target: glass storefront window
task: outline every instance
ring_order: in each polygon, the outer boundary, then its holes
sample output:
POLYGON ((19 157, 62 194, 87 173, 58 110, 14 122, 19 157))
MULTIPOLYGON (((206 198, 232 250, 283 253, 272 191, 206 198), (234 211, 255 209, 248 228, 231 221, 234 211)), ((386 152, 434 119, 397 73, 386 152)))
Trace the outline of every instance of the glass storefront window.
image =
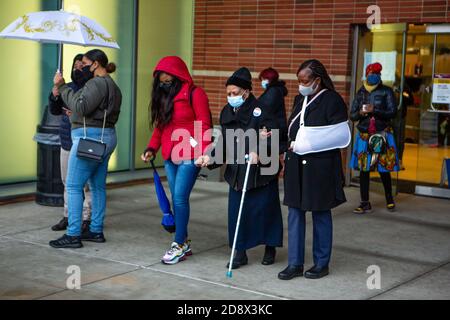
MULTIPOLYGON (((149 127, 149 106, 154 67, 161 58, 168 55, 177 55, 181 57, 191 70, 193 38, 192 32, 193 28, 193 16, 194 0, 172 0, 163 2, 155 0, 147 0, 145 1, 139 1, 138 52, 138 56, 136 128, 136 141, 135 162, 136 168, 144 168, 149 166, 140 159, 141 154, 145 148, 151 135, 151 131, 149 127)), ((156 163, 161 164, 160 152, 156 163)))
MULTIPOLYGON (((384 84, 392 86, 397 95, 398 108, 397 117, 392 122, 397 147, 400 152, 402 170, 397 175, 397 185, 400 191, 445 197, 450 194, 441 188, 435 192, 437 186, 447 188, 448 184, 443 183, 444 178, 443 162, 450 157, 450 93, 447 86, 437 87, 437 83, 450 84, 450 28, 446 27, 449 32, 436 34, 428 31, 429 25, 421 24, 404 25, 403 31, 397 30, 402 24, 382 25, 380 30, 372 32, 361 26, 358 30, 358 41, 355 80, 355 91, 362 76, 367 60, 367 52, 379 59, 381 53, 381 59, 386 58, 390 52, 395 52, 396 60, 391 56, 390 69, 395 72, 395 77, 388 76, 383 80, 384 84), (403 92, 399 90, 403 79, 403 92), (438 95, 436 90, 443 90, 438 95)), ((352 178, 357 181, 358 173, 352 170, 352 178)), ((386 65, 383 63, 382 75, 385 76, 386 65)), ((372 178, 377 178, 374 172, 372 178)))
MULTIPOLYGON (((117 70, 112 76, 122 90, 123 98, 121 115, 117 126, 118 136, 118 146, 110 161, 109 171, 120 171, 147 167, 140 159, 140 154, 145 147, 150 136, 148 107, 150 100, 153 67, 165 55, 177 55, 184 59, 190 69, 192 63, 194 0, 168 0, 164 1, 150 0, 143 1, 103 0, 64 0, 64 10, 87 16, 104 26, 120 45, 120 50, 102 48, 112 62, 117 64, 117 70), (135 16, 137 8, 140 17, 135 16), (135 26, 137 18, 140 25, 135 26), (136 27, 139 32, 135 34, 136 27)), ((1 81, 0 91, 3 103, 0 113, 0 149, 5 151, 0 158, 0 184, 13 183, 36 180, 37 154, 36 142, 32 140, 43 114, 52 85, 53 76, 57 68, 57 45, 45 45, 29 41, 9 40, 0 40, 0 58, 4 61, 3 72, 9 76, 1 81)), ((0 28, 3 28, 23 14, 43 10, 59 10, 59 0, 32 0, 24 1, 2 0, 0 4, 0 28)), ((66 81, 70 81, 70 70, 73 58, 76 54, 85 52, 94 48, 69 45, 65 45, 63 52, 63 70, 66 81)))
MULTIPOLYGON (((112 78, 116 81, 121 90, 123 97, 120 117, 116 127, 118 139, 118 144, 109 164, 109 171, 129 170, 131 165, 130 156, 132 153, 131 147, 132 131, 132 114, 133 102, 132 98, 133 90, 132 86, 134 74, 133 65, 133 49, 135 44, 133 35, 134 11, 134 1, 112 0, 64 0, 65 11, 75 12, 88 17, 96 21, 104 27, 113 36, 120 46, 120 50, 105 48, 99 48, 106 53, 110 61, 116 63, 117 67, 116 72, 112 74, 112 78)), ((85 52, 94 48, 69 45, 64 45, 64 68, 67 82, 69 76, 73 58, 76 54, 85 52)))
MULTIPOLYGON (((383 84, 393 88, 394 92, 398 92, 401 86, 403 63, 404 65, 403 44, 405 36, 406 24, 384 24, 379 29, 369 30, 364 26, 358 26, 358 40, 355 80, 355 94, 361 88, 363 79, 365 81, 365 70, 367 65, 375 62, 379 62, 383 65, 382 78, 383 84)), ((375 184, 371 184, 371 189, 382 189, 381 182, 379 176, 377 172, 371 172, 371 179, 375 182, 380 182, 375 184)), ((359 181, 359 172, 352 170, 352 181, 359 181)), ((397 174, 392 172, 393 184, 394 191, 396 188, 397 174)), ((354 134, 358 134, 355 124, 354 134)))
MULTIPOLYGON (((2 99, 2 106, 0 110, 0 148, 1 152, 0 161, 0 184, 36 180, 37 156, 37 145, 32 139, 36 132, 36 126, 40 123, 44 108, 47 102, 48 93, 51 89, 53 76, 57 66, 57 45, 41 44, 30 41, 0 39, 0 59, 2 63, 2 72, 4 76, 0 78, 0 95, 2 99)), ((44 10, 57 10, 58 1, 48 0, 30 0, 26 1, 2 0, 0 4, 0 29, 2 29, 24 14, 44 10)))

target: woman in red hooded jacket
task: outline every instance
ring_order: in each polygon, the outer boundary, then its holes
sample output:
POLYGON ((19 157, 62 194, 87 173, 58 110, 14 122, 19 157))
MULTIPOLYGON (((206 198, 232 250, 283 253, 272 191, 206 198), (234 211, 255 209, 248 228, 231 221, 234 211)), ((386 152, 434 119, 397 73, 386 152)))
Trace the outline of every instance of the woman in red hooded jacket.
POLYGON ((147 162, 161 149, 168 181, 172 197, 176 228, 175 238, 170 248, 163 257, 162 262, 166 264, 174 264, 185 259, 186 256, 191 254, 190 242, 187 238, 187 227, 190 213, 189 198, 200 169, 194 164, 194 160, 203 155, 205 151, 211 142, 211 115, 207 96, 203 89, 195 87, 186 65, 183 60, 175 56, 169 56, 160 60, 153 73, 154 78, 150 108, 151 122, 154 129, 150 142, 141 157, 143 161, 147 162))

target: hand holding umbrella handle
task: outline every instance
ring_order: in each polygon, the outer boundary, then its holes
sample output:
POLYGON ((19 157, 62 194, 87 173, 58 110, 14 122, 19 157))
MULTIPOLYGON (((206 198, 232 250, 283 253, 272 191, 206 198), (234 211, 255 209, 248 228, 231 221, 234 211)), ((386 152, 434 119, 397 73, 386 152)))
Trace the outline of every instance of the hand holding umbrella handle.
POLYGON ((155 168, 154 160, 156 159, 156 155, 153 154, 151 158, 150 157, 149 161, 152 167, 152 169, 156 171, 156 166, 155 168))

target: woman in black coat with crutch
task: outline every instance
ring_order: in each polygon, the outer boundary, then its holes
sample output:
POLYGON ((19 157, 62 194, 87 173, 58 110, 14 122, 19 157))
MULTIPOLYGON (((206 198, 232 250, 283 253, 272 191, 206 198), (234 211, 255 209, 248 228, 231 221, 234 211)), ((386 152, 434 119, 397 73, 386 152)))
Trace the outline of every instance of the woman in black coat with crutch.
MULTIPOLYGON (((261 129, 266 128, 268 133, 279 128, 278 120, 261 105, 252 93, 252 80, 250 71, 246 68, 240 68, 227 80, 226 85, 228 103, 223 108, 220 115, 220 122, 222 129, 222 139, 219 139, 218 145, 223 147, 222 151, 217 145, 210 155, 204 155, 198 159, 195 164, 212 169, 226 163, 226 168, 224 176, 229 185, 228 214, 228 231, 230 248, 232 247, 238 216, 247 165, 244 161, 243 155, 248 153, 251 157, 251 163, 245 197, 236 244, 236 252, 231 269, 236 269, 248 263, 247 250, 260 245, 265 245, 265 253, 261 263, 264 265, 274 264, 277 247, 282 247, 283 229, 278 185, 279 161, 279 153, 272 149, 274 156, 267 154, 270 158, 270 163, 265 163, 260 145, 251 145, 243 134, 254 132, 257 140, 261 129), (269 169, 266 173, 264 169, 269 169)), ((275 139, 275 134, 268 134, 265 139, 270 140, 275 139)), ((266 143, 270 146, 271 142, 266 143)))
POLYGON ((346 201, 343 186, 344 182, 340 149, 346 147, 350 142, 351 138, 348 122, 347 107, 341 96, 336 92, 333 84, 323 64, 317 60, 308 60, 301 65, 297 72, 300 94, 295 99, 292 113, 288 122, 289 149, 286 154, 284 175, 285 191, 284 204, 289 207, 288 226, 288 267, 278 274, 280 280, 289 280, 295 277, 303 275, 305 243, 305 215, 306 211, 312 211, 313 227, 313 250, 314 266, 304 273, 305 278, 317 279, 327 275, 332 248, 332 223, 331 210, 346 201))

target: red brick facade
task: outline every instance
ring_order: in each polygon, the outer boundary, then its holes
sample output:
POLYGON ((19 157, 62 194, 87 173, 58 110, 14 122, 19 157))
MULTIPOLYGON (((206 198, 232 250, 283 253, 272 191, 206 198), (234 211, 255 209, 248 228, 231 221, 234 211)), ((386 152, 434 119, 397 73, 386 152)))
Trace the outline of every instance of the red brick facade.
MULTIPOLYGON (((397 0, 391 1, 317 0, 195 0, 194 46, 193 67, 196 84, 205 88, 208 94, 215 122, 220 110, 226 102, 225 88, 226 74, 242 66, 246 66, 253 72, 259 73, 263 69, 270 66, 275 68, 281 73, 294 75, 301 62, 307 59, 316 58, 323 62, 334 79, 337 89, 348 102, 351 80, 352 52, 352 24, 366 24, 368 18, 367 7, 371 5, 378 5, 381 10, 381 23, 446 23, 450 22, 450 0, 397 0)), ((297 81, 287 80, 289 95, 287 101, 287 110, 290 111, 293 99, 297 92, 297 81)), ((261 92, 260 82, 254 78, 254 91, 257 97, 261 92)))

